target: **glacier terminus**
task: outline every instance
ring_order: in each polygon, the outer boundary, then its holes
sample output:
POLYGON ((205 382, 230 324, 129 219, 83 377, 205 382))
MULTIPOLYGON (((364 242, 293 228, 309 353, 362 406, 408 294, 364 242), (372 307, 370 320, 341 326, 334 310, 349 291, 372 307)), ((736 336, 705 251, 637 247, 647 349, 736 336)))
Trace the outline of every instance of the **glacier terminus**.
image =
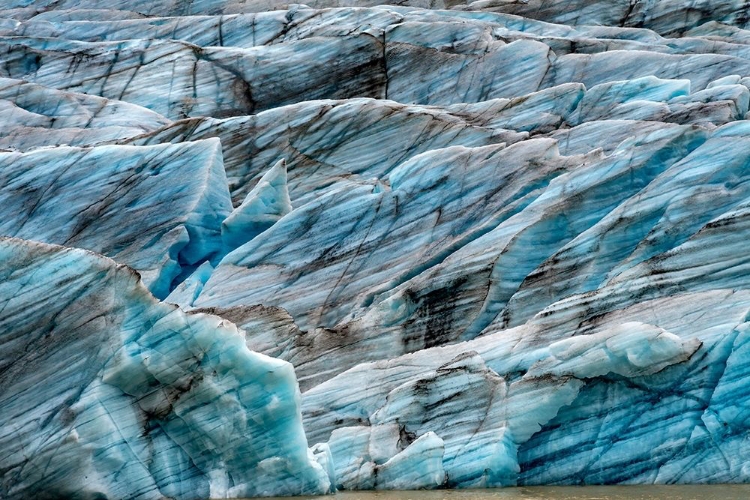
POLYGON ((674 0, 312 0, 300 5, 276 0, 0 0, 0 499, 190 500, 331 494, 342 490, 397 490, 555 485, 750 483, 750 4, 744 1, 674 0))

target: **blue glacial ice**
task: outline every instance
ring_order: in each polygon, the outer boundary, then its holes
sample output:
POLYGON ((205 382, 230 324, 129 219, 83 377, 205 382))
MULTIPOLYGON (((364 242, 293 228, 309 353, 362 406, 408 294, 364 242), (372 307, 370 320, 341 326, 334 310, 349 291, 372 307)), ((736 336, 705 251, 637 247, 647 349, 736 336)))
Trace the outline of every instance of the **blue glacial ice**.
POLYGON ((217 139, 171 145, 145 146, 106 145, 88 148, 59 147, 38 149, 25 153, 9 152, 0 154, 0 202, 7 214, 0 223, 0 230, 4 235, 84 248, 109 256, 136 269, 153 293, 162 298, 168 294, 173 280, 187 268, 218 257, 222 251, 220 239, 222 222, 232 211, 221 155, 221 146, 217 139), (175 176, 181 177, 185 182, 174 183, 175 176))
POLYGON ((282 494, 324 493, 330 489, 330 477, 309 451, 301 425, 300 396, 291 364, 248 351, 242 331, 220 317, 186 313, 153 297, 130 268, 87 251, 9 238, 0 239, 0 266, 2 298, 2 359, 0 435, 3 498, 97 498, 214 498, 282 494))
POLYGON ((8 0, 0 4, 0 451, 0 498, 190 499, 319 494, 340 490, 498 487, 515 485, 750 482, 750 455, 745 442, 750 426, 750 116, 750 9, 745 2, 586 0, 560 1, 448 0, 361 1, 317 0, 294 6, 275 0, 113 0, 8 0))
POLYGON ((285 159, 281 159, 262 177, 238 207, 222 221, 221 232, 222 241, 226 250, 230 251, 241 246, 272 226, 284 216, 293 211, 288 190, 288 178, 285 159))

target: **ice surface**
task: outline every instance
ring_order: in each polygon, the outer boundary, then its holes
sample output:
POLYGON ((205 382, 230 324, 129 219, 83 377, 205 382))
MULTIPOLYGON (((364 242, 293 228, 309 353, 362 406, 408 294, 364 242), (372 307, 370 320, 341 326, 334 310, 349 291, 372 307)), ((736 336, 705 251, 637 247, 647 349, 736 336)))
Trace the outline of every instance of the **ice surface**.
POLYGON ((285 160, 281 159, 263 176, 241 204, 222 222, 221 231, 222 240, 226 251, 234 250, 269 228, 292 210, 287 184, 287 173, 285 160))
POLYGON ((213 139, 198 142, 143 147, 125 146, 103 146, 91 148, 53 148, 24 153, 0 153, 0 204, 6 212, 0 223, 0 234, 89 249, 116 259, 138 270, 152 292, 162 298, 168 294, 173 281, 187 268, 219 256, 222 250, 220 233, 222 220, 230 214, 231 206, 223 169, 219 140, 213 139), (175 176, 182 178, 185 182, 174 183, 175 176))
POLYGON ((89 498, 100 496, 116 498, 213 498, 279 494, 314 494, 329 491, 329 475, 309 454, 299 415, 299 393, 291 364, 248 351, 242 331, 219 317, 200 314, 189 315, 152 297, 131 269, 89 252, 15 239, 0 239, 0 266, 2 297, 0 380, 0 437, 3 498, 40 498, 44 497, 89 498))
POLYGON ((65 92, 17 80, 0 78, 0 109, 4 117, 0 127, 0 148, 11 148, 17 150, 26 150, 41 146, 56 145, 82 146, 134 137, 148 132, 152 132, 171 123, 167 119, 144 108, 121 101, 108 100, 85 94, 65 92))
POLYGON ((17 238, 0 242, 0 339, 4 348, 0 379, 0 497, 200 498, 323 493, 338 489, 466 488, 542 484, 750 482, 748 353, 750 194, 750 10, 745 2, 585 0, 562 1, 410 0, 396 2, 315 0, 296 6, 274 0, 114 0, 8 0, 0 6, 0 234, 17 238))

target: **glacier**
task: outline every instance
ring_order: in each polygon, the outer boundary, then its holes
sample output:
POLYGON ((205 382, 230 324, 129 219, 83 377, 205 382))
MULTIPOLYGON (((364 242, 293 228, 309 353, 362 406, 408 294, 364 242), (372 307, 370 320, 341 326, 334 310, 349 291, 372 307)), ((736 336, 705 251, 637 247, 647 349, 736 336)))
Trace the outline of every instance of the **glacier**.
POLYGON ((1 498, 195 499, 328 494, 341 490, 484 488, 527 485, 750 483, 750 349, 750 7, 741 1, 509 0, 312 0, 301 5, 272 0, 5 0, 0 3, 0 485, 1 498))
POLYGON ((249 351, 244 340, 244 333, 222 318, 200 314, 191 315, 152 296, 132 269, 89 251, 5 237, 0 242, 3 305, 1 403, 3 498, 196 498, 315 493, 331 488, 328 474, 308 450, 300 420, 300 396, 291 364, 249 351))

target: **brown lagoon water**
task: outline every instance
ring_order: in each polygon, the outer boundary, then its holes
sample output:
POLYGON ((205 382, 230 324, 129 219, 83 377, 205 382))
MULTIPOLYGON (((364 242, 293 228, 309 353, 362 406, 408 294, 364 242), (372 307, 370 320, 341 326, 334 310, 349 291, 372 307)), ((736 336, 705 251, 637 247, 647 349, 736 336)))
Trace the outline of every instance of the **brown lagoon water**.
POLYGON ((334 497, 298 497, 298 500, 320 500, 324 498, 335 500, 750 500, 750 485, 692 485, 688 486, 597 486, 575 487, 528 487, 476 490, 401 491, 357 492, 340 492, 334 497))

